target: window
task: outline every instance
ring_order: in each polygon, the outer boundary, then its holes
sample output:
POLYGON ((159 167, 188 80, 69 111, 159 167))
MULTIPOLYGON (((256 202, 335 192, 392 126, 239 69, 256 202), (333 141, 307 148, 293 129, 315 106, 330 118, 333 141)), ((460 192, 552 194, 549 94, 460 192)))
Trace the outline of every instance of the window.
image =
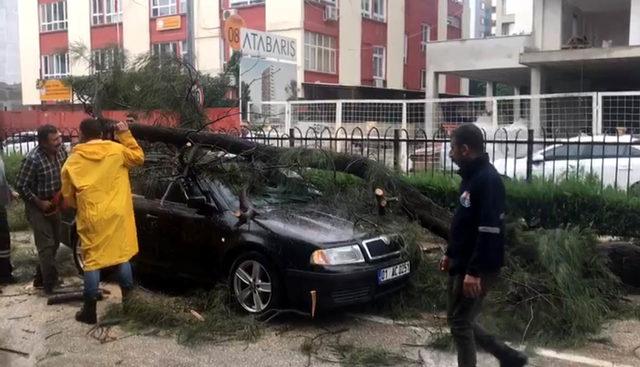
POLYGON ((460 28, 461 26, 461 20, 459 16, 448 16, 447 19, 447 25, 456 28, 460 28))
POLYGON ((159 17, 173 15, 177 14, 178 12, 176 0, 152 0, 152 17, 159 17))
POLYGON ((106 49, 101 49, 93 50, 92 53, 93 68, 95 72, 105 71, 109 70, 113 68, 116 62, 117 53, 120 52, 114 48, 108 48, 106 49))
POLYGON ((180 0, 179 9, 180 13, 183 14, 187 12, 187 0, 180 0))
POLYGON ((52 79, 64 77, 69 75, 69 61, 68 54, 63 54, 45 55, 41 57, 41 73, 43 79, 52 79))
POLYGON ((363 17, 385 22, 386 18, 386 0, 361 0, 361 9, 363 17))
POLYGON ((317 33, 305 32, 305 70, 329 73, 336 73, 336 43, 335 38, 317 33))
POLYGON ((96 25, 117 23, 121 22, 122 16, 121 0, 92 0, 91 2, 92 20, 92 25, 96 25))
MULTIPOLYGON (((580 150, 581 150, 580 154, 581 158, 585 159, 618 158, 623 158, 629 156, 629 145, 618 145, 615 143, 605 144, 586 145, 581 145, 580 150)), ((638 151, 635 149, 631 149, 632 157, 637 157, 638 151)))
POLYGON ((67 14, 66 1, 53 2, 55 3, 40 4, 40 28, 41 32, 45 32, 63 30, 67 30, 67 14))
POLYGON ((574 159, 578 157, 578 144, 571 144, 569 145, 563 145, 553 148, 548 149, 543 153, 545 161, 556 160, 561 160, 574 159))
POLYGON ((484 2, 481 2, 481 9, 484 10, 486 9, 486 6, 484 2))
POLYGON ((426 90, 426 69, 422 69, 421 72, 421 90, 426 90))
POLYGON ((265 0, 230 0, 230 6, 233 7, 242 6, 246 6, 256 4, 260 4, 265 2, 265 0))
POLYGON ((385 48, 377 46, 373 48, 373 78, 378 79, 385 80, 385 48))
POLYGON ((421 27, 421 51, 425 53, 427 44, 430 40, 431 27, 427 24, 422 24, 421 27))
POLYGON ((180 57, 185 60, 186 60, 187 55, 188 51, 188 45, 186 41, 181 41, 180 44, 180 57))
POLYGON ((167 43, 161 43, 153 44, 152 47, 152 54, 155 56, 170 56, 172 57, 177 55, 178 53, 178 44, 174 42, 171 42, 167 43))

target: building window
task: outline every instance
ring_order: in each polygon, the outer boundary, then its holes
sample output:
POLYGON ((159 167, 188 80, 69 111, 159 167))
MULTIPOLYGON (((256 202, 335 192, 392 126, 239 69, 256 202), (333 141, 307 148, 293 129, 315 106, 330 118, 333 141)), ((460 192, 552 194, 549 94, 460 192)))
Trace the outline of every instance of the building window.
POLYGON ((176 0, 152 0, 152 17, 159 17, 173 15, 177 14, 178 12, 176 0))
POLYGON ((107 48, 105 49, 97 49, 92 51, 92 64, 94 72, 100 72, 109 70, 113 68, 116 63, 119 51, 115 48, 107 48))
POLYGON ((430 40, 431 27, 427 24, 422 24, 421 27, 421 52, 425 52, 427 44, 430 40))
POLYGON ((63 54, 43 55, 41 58, 41 73, 43 79, 55 79, 64 77, 69 75, 69 58, 67 53, 63 54))
POLYGON ((421 86, 421 90, 426 90, 426 69, 421 69, 421 86))
POLYGON ((386 19, 386 0, 361 0, 361 11, 363 17, 372 19, 384 22, 386 19))
POLYGON ((317 33, 305 32, 305 70, 336 74, 336 43, 335 38, 317 33))
POLYGON ((265 0, 230 0, 230 6, 233 7, 245 6, 257 4, 261 4, 265 2, 265 0))
POLYGON ((187 12, 187 0, 180 0, 179 7, 179 11, 182 15, 183 14, 187 12))
POLYGON ((117 23, 121 22, 122 18, 121 0, 91 0, 92 21, 92 25, 96 25, 117 23))
POLYGON ((385 79, 385 48, 377 46, 373 48, 373 78, 383 80, 385 79))
POLYGON ((169 56, 173 57, 178 55, 178 44, 175 42, 169 42, 167 43, 158 43, 152 45, 152 53, 154 56, 165 57, 169 56))
POLYGON ((45 32, 63 30, 67 30, 67 12, 66 1, 53 2, 55 3, 40 4, 40 28, 41 32, 45 32))
POLYGON ((460 17, 456 16, 448 16, 447 19, 447 25, 456 28, 460 28, 461 26, 461 21, 460 17))

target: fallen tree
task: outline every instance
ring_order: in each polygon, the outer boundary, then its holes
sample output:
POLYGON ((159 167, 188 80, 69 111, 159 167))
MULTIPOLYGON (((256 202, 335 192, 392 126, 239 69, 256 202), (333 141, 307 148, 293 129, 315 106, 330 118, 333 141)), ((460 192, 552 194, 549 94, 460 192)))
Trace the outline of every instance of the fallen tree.
MULTIPOLYGON (((451 215, 449 211, 439 206, 416 189, 385 168, 373 161, 363 157, 338 153, 298 148, 281 148, 257 143, 228 135, 191 130, 133 124, 131 130, 134 136, 138 139, 153 143, 160 142, 180 147, 184 146, 189 143, 206 145, 222 151, 237 155, 241 155, 251 161, 272 164, 281 164, 285 162, 303 167, 323 169, 350 174, 361 178, 375 187, 384 187, 387 196, 396 198, 408 216, 417 220, 425 228, 444 239, 448 238, 451 215)), ((373 189, 371 193, 373 198, 373 189)))

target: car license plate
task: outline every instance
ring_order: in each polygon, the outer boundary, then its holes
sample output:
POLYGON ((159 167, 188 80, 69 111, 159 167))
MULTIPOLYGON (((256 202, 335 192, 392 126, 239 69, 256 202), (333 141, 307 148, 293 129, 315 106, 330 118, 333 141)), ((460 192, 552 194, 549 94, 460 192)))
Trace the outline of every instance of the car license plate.
POLYGON ((410 262, 406 262, 378 270, 378 284, 380 284, 393 279, 406 275, 410 273, 410 262))

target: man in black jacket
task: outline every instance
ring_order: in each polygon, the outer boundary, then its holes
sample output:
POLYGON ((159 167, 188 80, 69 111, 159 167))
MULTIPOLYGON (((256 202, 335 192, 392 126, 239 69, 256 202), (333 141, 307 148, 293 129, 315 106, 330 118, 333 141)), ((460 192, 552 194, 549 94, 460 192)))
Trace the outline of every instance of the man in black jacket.
POLYGON ((520 367, 527 364, 527 356, 511 348, 482 329, 475 321, 479 313, 483 299, 497 278, 504 261, 504 231, 505 189, 500 176, 490 162, 488 156, 484 152, 484 140, 482 131, 473 124, 460 125, 452 134, 450 157, 460 168, 459 173, 462 178, 459 201, 451 226, 450 241, 445 255, 440 264, 441 271, 449 273, 448 292, 448 320, 458 354, 458 367, 476 367, 476 344, 496 357, 500 362, 500 367, 520 367))

